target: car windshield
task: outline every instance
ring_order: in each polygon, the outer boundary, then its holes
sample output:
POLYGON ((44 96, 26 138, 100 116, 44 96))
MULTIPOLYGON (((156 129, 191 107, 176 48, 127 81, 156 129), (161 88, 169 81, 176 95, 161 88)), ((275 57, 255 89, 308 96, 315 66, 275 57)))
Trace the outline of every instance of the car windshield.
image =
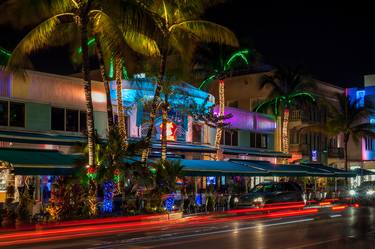
POLYGON ((275 188, 274 185, 270 184, 258 184, 260 185, 256 185, 250 192, 254 193, 269 192, 273 192, 275 188))

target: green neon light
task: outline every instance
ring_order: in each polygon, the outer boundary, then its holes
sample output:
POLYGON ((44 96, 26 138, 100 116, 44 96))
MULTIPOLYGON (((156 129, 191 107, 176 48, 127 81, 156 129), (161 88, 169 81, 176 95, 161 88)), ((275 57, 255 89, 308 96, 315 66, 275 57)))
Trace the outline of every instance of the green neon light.
POLYGON ((240 58, 241 58, 248 66, 249 62, 245 55, 247 55, 249 54, 249 50, 241 50, 236 52, 229 58, 224 67, 224 70, 228 70, 231 66, 235 59, 240 58))
POLYGON ((314 102, 316 101, 315 97, 311 94, 307 92, 300 92, 302 93, 297 93, 292 95, 291 97, 295 98, 294 97, 302 96, 306 96, 310 98, 312 98, 310 99, 314 102))
POLYGON ((11 57, 11 55, 12 55, 10 51, 7 50, 0 47, 0 52, 5 55, 9 57, 11 57))
POLYGON ((212 80, 216 77, 216 74, 212 75, 206 79, 200 84, 199 89, 200 89, 208 82, 212 80))
POLYGON ((109 69, 109 73, 108 75, 110 79, 111 77, 111 80, 114 76, 114 61, 112 57, 111 56, 110 62, 109 69))
MULTIPOLYGON (((93 38, 91 38, 87 43, 88 46, 91 46, 95 41, 95 37, 93 38)), ((79 52, 77 53, 82 53, 82 47, 79 47, 77 51, 79 52)))
POLYGON ((123 78, 126 80, 130 79, 129 78, 127 68, 123 65, 122 69, 123 71, 123 78))

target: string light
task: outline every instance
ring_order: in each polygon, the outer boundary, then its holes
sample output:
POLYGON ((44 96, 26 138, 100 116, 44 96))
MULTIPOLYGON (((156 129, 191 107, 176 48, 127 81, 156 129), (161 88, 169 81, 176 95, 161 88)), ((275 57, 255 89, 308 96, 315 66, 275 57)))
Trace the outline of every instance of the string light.
POLYGON ((112 212, 113 208, 113 190, 114 186, 112 181, 108 181, 104 183, 104 196, 102 208, 102 212, 104 213, 108 213, 112 212))

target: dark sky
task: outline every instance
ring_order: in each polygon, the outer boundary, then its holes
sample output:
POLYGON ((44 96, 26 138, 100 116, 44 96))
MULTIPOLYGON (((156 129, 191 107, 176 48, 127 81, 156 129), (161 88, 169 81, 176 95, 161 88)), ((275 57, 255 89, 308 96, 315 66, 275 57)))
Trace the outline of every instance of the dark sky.
POLYGON ((346 5, 343 0, 338 4, 333 4, 333 1, 309 0, 298 1, 282 0, 262 0, 258 1, 232 0, 231 2, 216 8, 208 13, 210 18, 229 27, 240 37, 246 37, 252 41, 253 47, 264 56, 265 62, 276 65, 281 64, 297 65, 301 64, 318 79, 342 86, 363 85, 363 74, 375 73, 375 19, 372 4, 359 4, 366 1, 350 1, 346 5), (332 5, 326 4, 332 2, 332 5))
MULTIPOLYGON (((303 65, 306 69, 318 79, 342 86, 362 85, 364 74, 375 73, 375 18, 371 4, 361 3, 366 1, 357 1, 346 4, 342 1, 337 4, 328 5, 327 2, 334 1, 308 0, 293 1, 287 0, 261 0, 257 1, 245 0, 230 0, 229 2, 211 9, 206 15, 208 19, 227 26, 235 32, 241 40, 247 40, 256 50, 262 54, 266 63, 271 64, 303 65)), ((35 61, 34 59, 35 69, 43 71, 66 74, 73 70, 69 65, 68 51, 61 49, 44 51, 35 61)), ((22 35, 13 31, 7 27, 2 27, 2 34, 0 38, 0 45, 11 50, 22 35)))

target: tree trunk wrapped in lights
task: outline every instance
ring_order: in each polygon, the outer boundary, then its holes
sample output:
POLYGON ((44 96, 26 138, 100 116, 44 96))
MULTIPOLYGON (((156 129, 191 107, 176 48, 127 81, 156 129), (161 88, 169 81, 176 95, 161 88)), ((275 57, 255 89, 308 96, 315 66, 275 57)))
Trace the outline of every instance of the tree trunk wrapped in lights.
POLYGON ((124 110, 122 96, 122 59, 117 57, 116 60, 115 66, 116 82, 117 98, 118 126, 122 143, 125 149, 126 150, 128 146, 127 132, 126 127, 124 110))
POLYGON ((288 127, 289 121, 289 109, 286 108, 284 111, 283 116, 282 133, 282 151, 285 153, 289 153, 289 131, 288 127))
POLYGON ((141 163, 145 163, 151 150, 152 145, 151 143, 154 127, 156 115, 158 109, 158 105, 160 100, 161 88, 161 83, 164 77, 166 67, 167 59, 167 52, 165 51, 161 56, 160 67, 159 71, 159 75, 158 80, 160 81, 156 83, 156 87, 154 96, 151 107, 150 118, 149 123, 150 125, 147 131, 147 134, 145 138, 145 144, 146 148, 143 150, 142 154, 141 163))
POLYGON ((165 161, 166 159, 167 161, 167 131, 168 115, 168 111, 169 107, 168 102, 168 98, 166 94, 164 102, 162 105, 162 130, 161 149, 161 160, 165 161))
MULTIPOLYGON (((81 40, 82 52, 83 60, 82 69, 84 80, 84 89, 86 102, 87 122, 87 130, 88 152, 88 162, 90 168, 95 168, 95 145, 94 138, 95 134, 94 129, 94 123, 93 108, 91 86, 91 79, 89 75, 89 61, 88 44, 87 46, 88 38, 88 33, 87 28, 88 24, 87 15, 84 14, 81 18, 81 40)), ((93 216, 97 215, 97 198, 96 200, 97 188, 95 180, 90 180, 89 185, 89 194, 88 199, 89 213, 93 216)))
POLYGON ((224 81, 225 80, 220 79, 219 82, 219 113, 218 115, 220 119, 216 130, 215 142, 215 146, 217 150, 216 156, 216 160, 219 160, 221 156, 220 147, 222 137, 223 129, 223 120, 225 108, 225 91, 224 86, 225 88, 224 81))
POLYGON ((100 71, 101 75, 104 85, 106 96, 106 97, 107 119, 109 131, 113 130, 114 125, 113 116, 113 110, 110 93, 109 78, 107 75, 103 58, 103 54, 101 46, 99 39, 96 39, 97 47, 97 55, 99 63, 100 71))

